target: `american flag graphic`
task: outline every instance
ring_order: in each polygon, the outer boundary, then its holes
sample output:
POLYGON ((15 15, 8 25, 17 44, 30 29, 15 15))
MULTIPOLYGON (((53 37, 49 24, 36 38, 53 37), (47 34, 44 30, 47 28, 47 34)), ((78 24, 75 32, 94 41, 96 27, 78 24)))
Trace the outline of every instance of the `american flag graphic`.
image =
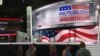
POLYGON ((59 29, 53 30, 44 30, 38 31, 40 35, 40 38, 42 42, 53 42, 51 41, 56 42, 78 42, 83 41, 89 43, 96 43, 97 39, 98 31, 98 26, 87 26, 89 27, 84 27, 71 29, 63 30, 59 29))

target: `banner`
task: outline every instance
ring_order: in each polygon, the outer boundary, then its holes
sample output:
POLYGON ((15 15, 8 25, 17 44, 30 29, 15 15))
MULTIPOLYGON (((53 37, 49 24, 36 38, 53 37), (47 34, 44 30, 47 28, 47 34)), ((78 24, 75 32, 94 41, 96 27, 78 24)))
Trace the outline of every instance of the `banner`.
POLYGON ((71 27, 82 26, 97 25, 97 14, 98 16, 97 12, 95 15, 96 7, 95 9, 96 5, 93 4, 95 3, 74 3, 70 4, 59 4, 61 5, 57 4, 59 5, 49 6, 51 5, 47 6, 44 6, 45 8, 46 9, 40 8, 42 10, 38 11, 37 10, 34 14, 33 12, 33 27, 36 29, 45 29, 52 28, 67 27, 71 27))

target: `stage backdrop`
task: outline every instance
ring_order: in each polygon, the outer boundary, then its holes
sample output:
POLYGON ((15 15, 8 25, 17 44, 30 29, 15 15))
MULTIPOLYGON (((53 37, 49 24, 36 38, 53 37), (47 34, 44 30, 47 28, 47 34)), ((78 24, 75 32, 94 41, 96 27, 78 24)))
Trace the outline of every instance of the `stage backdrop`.
POLYGON ((95 44, 97 43, 98 29, 98 19, 97 21, 98 13, 98 4, 96 4, 89 2, 85 2, 81 3, 83 2, 75 3, 68 3, 68 4, 62 2, 56 3, 45 6, 38 9, 34 11, 33 12, 33 37, 37 38, 35 37, 37 37, 39 41, 36 42, 49 42, 49 43, 51 42, 56 43, 56 42, 60 43, 58 42, 65 43, 80 43, 78 42, 83 41, 87 43, 88 44, 95 44), (65 28, 63 29, 60 28, 65 28))

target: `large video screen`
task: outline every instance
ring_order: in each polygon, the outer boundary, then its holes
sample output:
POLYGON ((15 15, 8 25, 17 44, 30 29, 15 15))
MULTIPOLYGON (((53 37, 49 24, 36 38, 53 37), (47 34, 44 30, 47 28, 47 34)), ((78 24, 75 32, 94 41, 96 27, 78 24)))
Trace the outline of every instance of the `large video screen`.
POLYGON ((66 27, 70 27, 83 26, 96 25, 97 23, 97 21, 98 11, 96 7, 97 7, 97 4, 91 3, 75 3, 65 4, 61 4, 57 3, 59 4, 54 5, 56 4, 51 5, 53 4, 46 6, 42 7, 34 11, 33 12, 33 28, 38 29, 44 29, 53 28, 66 27))
POLYGON ((55 29, 41 30, 33 31, 34 35, 33 33, 33 38, 36 39, 36 43, 40 42, 43 43, 80 43, 78 42, 83 41, 87 44, 96 44, 97 43, 98 35, 98 26, 89 26, 87 27, 76 28, 68 29, 55 29))

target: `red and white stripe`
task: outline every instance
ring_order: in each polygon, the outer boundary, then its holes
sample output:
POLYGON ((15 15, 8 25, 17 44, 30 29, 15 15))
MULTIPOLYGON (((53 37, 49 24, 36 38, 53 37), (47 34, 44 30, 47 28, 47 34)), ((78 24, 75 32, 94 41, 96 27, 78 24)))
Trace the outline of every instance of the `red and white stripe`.
POLYGON ((42 40, 40 41, 45 42, 50 42, 48 37, 44 36, 43 36, 39 38, 42 40))
POLYGON ((97 41, 98 27, 99 26, 90 26, 90 27, 76 28, 77 29, 67 30, 63 30, 58 33, 55 37, 55 40, 58 42, 68 42, 70 39, 70 42, 76 42, 81 41, 95 43, 97 41))

